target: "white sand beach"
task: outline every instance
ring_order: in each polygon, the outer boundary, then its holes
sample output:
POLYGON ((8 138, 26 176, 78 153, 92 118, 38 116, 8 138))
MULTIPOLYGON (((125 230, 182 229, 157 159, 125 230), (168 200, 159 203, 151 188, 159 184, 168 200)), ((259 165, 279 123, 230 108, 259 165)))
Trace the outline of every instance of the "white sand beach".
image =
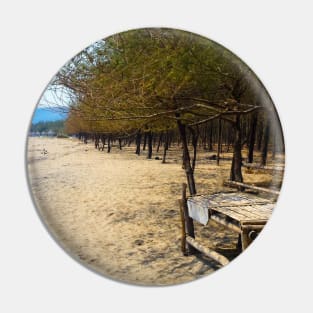
MULTIPOLYGON (((177 147, 171 147, 168 156, 168 163, 162 164, 155 156, 162 158, 162 150, 149 161, 144 153, 139 156, 135 155, 135 146, 123 147, 122 152, 115 146, 109 153, 96 150, 91 142, 86 145, 77 139, 43 138, 33 137, 28 140, 27 156, 30 187, 39 212, 50 231, 56 239, 72 256, 99 273, 121 281, 144 285, 168 285, 187 282, 208 274, 220 268, 215 262, 198 256, 183 256, 180 247, 181 231, 181 223, 177 201, 181 196, 181 186, 185 179, 177 147)), ((208 152, 201 151, 195 174, 199 194, 222 190, 222 181, 229 178, 230 161, 222 161, 218 168, 215 161, 210 161, 205 158, 208 152)), ((196 233, 207 246, 217 246, 221 249, 235 249, 238 236, 211 221, 206 229, 196 223, 196 233)), ((244 170, 245 182, 258 181, 269 185, 274 179, 270 174, 262 173, 257 174, 244 170)))

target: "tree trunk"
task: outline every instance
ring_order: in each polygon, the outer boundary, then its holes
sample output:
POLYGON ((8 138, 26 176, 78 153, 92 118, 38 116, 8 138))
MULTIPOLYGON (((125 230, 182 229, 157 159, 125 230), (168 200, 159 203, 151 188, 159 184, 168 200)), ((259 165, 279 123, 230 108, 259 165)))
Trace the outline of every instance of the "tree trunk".
POLYGON ((148 153, 147 158, 150 159, 152 158, 152 146, 153 136, 151 131, 150 130, 147 134, 148 140, 148 153))
POLYGON ((110 153, 111 149, 111 139, 112 138, 108 137, 108 144, 107 149, 107 153, 110 153))
POLYGON ((122 150, 122 143, 120 138, 118 139, 119 145, 119 149, 122 150))
POLYGON ((97 134, 95 137, 95 149, 99 149, 99 137, 97 134))
POLYGON ((140 155, 140 151, 141 139, 142 135, 140 129, 137 133, 136 138, 136 152, 134 152, 138 155, 140 155))
POLYGON ((143 150, 142 148, 143 152, 146 148, 147 140, 147 132, 144 132, 144 137, 143 150))
MULTIPOLYGON (((189 152, 188 148, 186 132, 186 128, 184 124, 182 124, 180 120, 177 120, 178 129, 179 131, 183 147, 184 155, 184 164, 186 176, 188 183, 188 185, 189 191, 191 195, 195 195, 196 194, 196 190, 194 177, 193 172, 191 165, 189 152)), ((175 116, 179 117, 179 114, 175 116)))
POLYGON ((230 147, 232 142, 232 131, 231 126, 228 125, 227 132, 227 147, 226 152, 229 152, 230 151, 230 147))
POLYGON ((221 120, 219 117, 218 124, 218 140, 217 155, 217 165, 219 166, 220 161, 221 145, 221 136, 222 138, 221 134, 222 128, 221 120))
POLYGON ((275 160, 276 154, 276 135, 277 134, 273 133, 272 148, 272 160, 275 160))
POLYGON ((159 152, 159 150, 163 137, 163 132, 161 132, 161 135, 160 133, 157 147, 156 152, 159 152))
POLYGON ((269 138, 270 128, 270 121, 268 120, 266 124, 266 125, 264 133, 263 143, 262 154, 261 165, 266 165, 268 149, 269 138))
POLYGON ((253 163, 253 156, 255 141, 256 136, 257 118, 257 113, 254 113, 252 116, 250 131, 249 142, 248 147, 249 145, 248 159, 248 163, 253 163))
POLYGON ((261 149, 262 140, 263 136, 263 121, 261 121, 259 126, 258 128, 257 143, 257 150, 260 151, 261 149))
POLYGON ((207 127, 208 129, 207 124, 204 128, 202 139, 202 141, 203 149, 206 150, 207 148, 207 131, 208 131, 207 127))
MULTIPOLYGON (((182 146, 183 150, 182 157, 182 169, 185 169, 185 151, 183 147, 183 144, 182 146)), ((188 142, 187 145, 188 147, 188 142)))
POLYGON ((166 154, 169 146, 168 143, 169 139, 168 132, 168 130, 165 135, 164 142, 164 146, 163 155, 162 162, 163 164, 166 163, 166 154))
POLYGON ((213 141, 212 143, 213 139, 213 124, 211 121, 210 125, 209 138, 209 150, 210 152, 213 151, 213 141))
POLYGON ((104 135, 101 135, 101 138, 102 146, 101 150, 104 151, 105 142, 105 138, 104 135))
POLYGON ((192 170, 194 174, 195 169, 197 153, 197 145, 199 136, 199 132, 198 131, 194 131, 194 130, 190 128, 192 136, 193 155, 192 164, 192 170))
POLYGON ((173 136, 172 132, 169 132, 168 135, 168 148, 170 148, 172 144, 173 136))
POLYGON ((234 139, 233 156, 231 168, 231 171, 230 180, 239 182, 243 182, 242 171, 241 172, 242 164, 241 143, 241 134, 240 121, 240 117, 239 113, 236 117, 236 120, 234 126, 234 139))

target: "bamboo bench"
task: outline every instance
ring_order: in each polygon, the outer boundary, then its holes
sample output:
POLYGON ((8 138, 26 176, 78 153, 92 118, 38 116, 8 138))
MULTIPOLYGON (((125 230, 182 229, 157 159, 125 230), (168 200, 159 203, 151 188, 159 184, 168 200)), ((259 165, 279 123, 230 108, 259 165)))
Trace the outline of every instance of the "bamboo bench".
MULTIPOLYGON (((257 236, 261 232, 271 215, 275 204, 273 200, 266 199, 244 192, 223 192, 207 195, 198 195, 186 197, 186 184, 183 184, 183 188, 182 199, 179 200, 182 224, 182 250, 185 255, 193 254, 198 251, 211 258, 223 265, 229 264, 229 260, 223 255, 200 244, 195 238, 193 221, 196 221, 203 225, 207 225, 210 219, 215 221, 220 224, 235 232, 239 235, 238 240, 238 246, 241 251, 245 250, 249 245, 257 236)), ((270 191, 276 195, 277 192, 270 191)), ((255 186, 248 186, 252 189, 255 186)), ((262 188, 263 193, 266 190, 262 188)))

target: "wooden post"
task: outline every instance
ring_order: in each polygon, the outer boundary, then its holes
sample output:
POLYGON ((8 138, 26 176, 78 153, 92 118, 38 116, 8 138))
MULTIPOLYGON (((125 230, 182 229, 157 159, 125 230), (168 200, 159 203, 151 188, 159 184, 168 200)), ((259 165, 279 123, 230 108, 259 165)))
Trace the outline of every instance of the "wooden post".
POLYGON ((250 221, 246 221, 241 223, 241 231, 242 229, 241 236, 241 240, 242 250, 245 250, 258 235, 263 229, 267 221, 265 220, 252 220, 250 221))
POLYGON ((241 243, 242 251, 243 251, 248 247, 252 240, 249 238, 248 233, 249 235, 249 230, 247 229, 243 229, 241 235, 241 243))
MULTIPOLYGON (((187 184, 183 183, 182 186, 182 205, 183 213, 185 224, 185 239, 187 235, 188 236, 191 236, 189 237, 195 238, 194 229, 193 219, 189 217, 188 209, 187 204, 187 198, 186 194, 187 184)), ((186 239, 183 240, 185 240, 186 254, 189 255, 194 254, 196 253, 196 249, 193 246, 186 242, 186 239)))
POLYGON ((185 227, 186 223, 185 220, 183 207, 183 203, 182 199, 180 199, 178 200, 180 211, 181 220, 182 228, 182 232, 181 245, 181 249, 184 255, 186 256, 188 255, 186 247, 186 231, 185 227))
POLYGON ((237 249, 238 252, 242 252, 242 247, 241 238, 241 234, 238 235, 237 246, 236 245, 237 249))

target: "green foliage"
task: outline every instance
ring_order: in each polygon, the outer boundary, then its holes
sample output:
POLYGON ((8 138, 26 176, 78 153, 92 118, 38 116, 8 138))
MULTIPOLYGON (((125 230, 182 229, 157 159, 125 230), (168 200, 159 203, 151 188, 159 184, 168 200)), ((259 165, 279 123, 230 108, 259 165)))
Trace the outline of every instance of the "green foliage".
POLYGON ((66 87, 73 98, 73 102, 66 125, 68 133, 82 132, 127 134, 141 128, 159 131, 176 127, 176 121, 180 120, 187 125, 192 125, 234 109, 238 110, 247 108, 239 103, 243 100, 254 104, 255 90, 249 90, 249 85, 256 86, 256 91, 262 87, 249 68, 231 53, 214 42, 196 35, 178 30, 162 29, 153 28, 130 31, 112 36, 105 40, 100 41, 89 47, 73 58, 55 77, 53 85, 66 87), (255 81, 254 85, 248 82, 251 78, 255 81))

